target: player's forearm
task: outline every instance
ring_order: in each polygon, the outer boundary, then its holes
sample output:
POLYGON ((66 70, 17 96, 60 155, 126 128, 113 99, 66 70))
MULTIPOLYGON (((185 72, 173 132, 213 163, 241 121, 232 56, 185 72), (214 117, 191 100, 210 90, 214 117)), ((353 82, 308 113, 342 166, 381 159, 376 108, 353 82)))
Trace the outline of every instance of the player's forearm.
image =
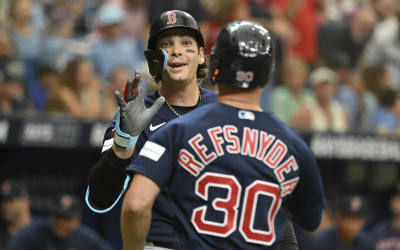
POLYGON ((121 230, 123 242, 123 250, 143 250, 144 248, 148 231, 149 231, 151 219, 151 206, 144 209, 137 209, 131 207, 124 201, 121 218, 121 230))
POLYGON ((126 174, 125 169, 131 161, 130 159, 121 159, 115 154, 113 150, 108 150, 110 151, 105 152, 99 161, 94 165, 90 171, 88 180, 89 184, 90 191, 89 196, 90 201, 97 207, 101 209, 107 208, 112 205, 117 198, 120 194, 123 188, 124 182, 126 178, 126 174))
POLYGON ((322 220, 322 210, 318 212, 308 216, 301 215, 299 216, 293 215, 293 221, 299 225, 305 230, 311 232, 316 230, 319 226, 322 220))

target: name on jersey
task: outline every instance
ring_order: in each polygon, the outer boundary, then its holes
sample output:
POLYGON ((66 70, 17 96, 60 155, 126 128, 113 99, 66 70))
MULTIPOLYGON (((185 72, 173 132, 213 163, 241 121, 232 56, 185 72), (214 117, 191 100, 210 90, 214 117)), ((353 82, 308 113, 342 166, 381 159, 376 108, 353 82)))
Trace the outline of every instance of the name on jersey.
POLYGON ((283 160, 288 152, 288 149, 284 142, 274 136, 263 131, 246 127, 243 128, 243 133, 242 138, 238 138, 238 127, 231 125, 226 125, 222 127, 220 126, 210 128, 207 130, 208 136, 214 147, 210 149, 203 143, 204 137, 199 133, 192 137, 188 142, 195 155, 184 149, 180 149, 178 157, 178 164, 196 178, 205 167, 219 157, 225 154, 239 154, 257 159, 265 164, 269 168, 273 170, 274 174, 281 186, 282 196, 289 194, 293 191, 299 181, 299 177, 294 178, 287 180, 286 176, 292 171, 298 170, 298 165, 293 155, 290 155, 284 162, 283 160), (195 158, 197 156, 200 161, 195 158))

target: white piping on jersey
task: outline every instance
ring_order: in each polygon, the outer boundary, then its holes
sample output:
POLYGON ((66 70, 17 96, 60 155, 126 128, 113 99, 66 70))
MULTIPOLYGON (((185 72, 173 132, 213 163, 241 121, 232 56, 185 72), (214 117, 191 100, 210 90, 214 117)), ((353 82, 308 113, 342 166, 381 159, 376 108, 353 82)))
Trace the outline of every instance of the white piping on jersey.
POLYGON ((103 147, 101 152, 103 153, 105 151, 111 148, 114 140, 114 138, 111 138, 105 141, 104 142, 103 147))
POLYGON ((120 194, 111 206, 107 208, 103 209, 97 209, 93 207, 90 203, 89 198, 89 196, 90 190, 88 185, 85 197, 85 201, 87 205, 93 212, 98 213, 106 213, 110 211, 118 202, 127 188, 130 180, 130 176, 128 175, 127 174, 124 184, 123 189, 122 189, 120 194))

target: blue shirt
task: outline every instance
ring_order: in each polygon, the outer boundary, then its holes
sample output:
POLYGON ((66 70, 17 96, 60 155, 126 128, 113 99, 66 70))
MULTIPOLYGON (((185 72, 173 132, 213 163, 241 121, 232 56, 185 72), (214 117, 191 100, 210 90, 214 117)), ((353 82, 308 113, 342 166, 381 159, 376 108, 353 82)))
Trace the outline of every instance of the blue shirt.
POLYGON ((289 128, 281 121, 270 113, 242 110, 216 102, 201 107, 163 126, 146 142, 134 163, 129 166, 128 170, 145 175, 152 180, 166 193, 175 217, 174 222, 175 235, 179 240, 175 249, 263 249, 275 249, 276 243, 283 238, 288 218, 288 210, 293 214, 294 221, 309 229, 315 229, 319 224, 324 205, 324 197, 320 174, 314 157, 308 146, 289 128))
POLYGON ((93 45, 90 56, 92 62, 94 66, 94 69, 102 78, 107 80, 110 79, 112 72, 116 67, 124 67, 128 69, 138 68, 139 62, 142 58, 137 52, 135 45, 131 40, 124 38, 120 38, 112 42, 102 39, 93 45))
POLYGON ((392 227, 392 220, 388 219, 390 220, 386 220, 379 224, 372 230, 371 234, 374 238, 374 250, 396 250, 400 249, 400 229, 396 229, 392 227))

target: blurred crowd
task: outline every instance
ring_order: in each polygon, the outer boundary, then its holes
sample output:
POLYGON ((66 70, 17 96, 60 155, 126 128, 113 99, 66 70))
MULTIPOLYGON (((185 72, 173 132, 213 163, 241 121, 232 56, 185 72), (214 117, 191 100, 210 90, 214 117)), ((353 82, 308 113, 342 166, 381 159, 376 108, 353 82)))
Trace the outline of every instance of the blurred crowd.
POLYGON ((112 246, 94 230, 81 223, 82 211, 82 204, 79 198, 71 194, 65 193, 61 193, 53 197, 47 207, 47 212, 45 216, 35 216, 31 210, 31 199, 27 188, 23 183, 12 180, 3 180, 0 186, 0 250, 58 249, 74 249, 97 250, 112 250, 112 246))
MULTIPOLYGON (((300 131, 364 132, 395 135, 400 134, 400 80, 400 2, 394 0, 192 0, 147 0, 0 0, 0 113, 32 115, 39 114, 56 114, 67 115, 82 119, 98 119, 111 120, 117 107, 112 92, 117 89, 121 90, 134 69, 146 76, 148 71, 143 52, 146 47, 149 22, 167 9, 181 9, 189 12, 199 21, 206 41, 206 54, 208 55, 218 32, 227 22, 236 19, 253 19, 265 25, 274 34, 277 51, 274 77, 265 90, 260 104, 264 110, 273 112, 286 123, 300 131)), ((144 77, 143 92, 149 93, 158 87, 150 77, 144 77)), ((207 79, 199 84, 212 89, 207 79)))

